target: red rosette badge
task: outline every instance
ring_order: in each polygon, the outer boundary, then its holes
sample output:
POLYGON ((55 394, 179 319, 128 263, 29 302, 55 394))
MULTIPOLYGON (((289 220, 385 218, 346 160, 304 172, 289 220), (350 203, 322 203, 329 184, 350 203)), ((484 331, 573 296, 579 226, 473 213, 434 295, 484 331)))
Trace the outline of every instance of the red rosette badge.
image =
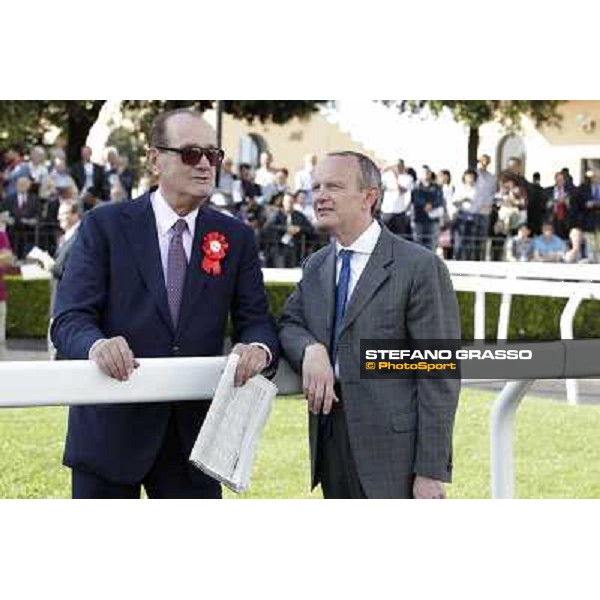
POLYGON ((205 235, 202 245, 202 249, 204 256, 202 263, 202 269, 207 273, 216 276, 222 274, 221 261, 226 255, 229 245, 227 240, 223 234, 214 231, 205 235))

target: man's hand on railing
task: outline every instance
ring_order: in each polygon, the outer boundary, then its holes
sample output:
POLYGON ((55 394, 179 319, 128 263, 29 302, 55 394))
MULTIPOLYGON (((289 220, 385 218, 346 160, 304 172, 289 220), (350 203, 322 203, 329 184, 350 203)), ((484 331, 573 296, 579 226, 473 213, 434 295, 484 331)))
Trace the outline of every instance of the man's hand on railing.
POLYGON ((413 495, 415 499, 446 499, 445 488, 443 482, 417 475, 413 485, 413 495))
POLYGON ((96 363, 103 373, 112 378, 122 381, 126 381, 133 372, 139 365, 126 341, 121 335, 117 337, 101 340, 94 345, 90 352, 90 359, 96 363))
POLYGON ((236 387, 244 385, 249 379, 263 371, 268 366, 271 359, 269 352, 261 345, 251 344, 246 344, 238 343, 233 347, 232 352, 238 354, 240 357, 236 370, 234 384, 236 387))

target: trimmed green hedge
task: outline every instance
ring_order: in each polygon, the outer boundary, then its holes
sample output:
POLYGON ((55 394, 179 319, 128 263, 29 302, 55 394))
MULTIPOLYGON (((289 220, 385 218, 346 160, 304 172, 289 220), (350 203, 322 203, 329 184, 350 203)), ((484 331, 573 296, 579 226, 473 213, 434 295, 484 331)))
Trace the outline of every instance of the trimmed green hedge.
POLYGON ((8 294, 7 311, 7 337, 16 338, 46 338, 49 319, 50 293, 50 280, 24 280, 19 276, 5 276, 5 280, 8 294))
MULTIPOLYGON (((512 299, 509 323, 509 339, 553 340, 561 338, 559 323, 561 314, 568 299, 514 295, 512 299)), ((574 327, 574 335, 576 339, 591 338, 600 338, 600 300, 585 300, 580 305, 575 316, 574 327)), ((457 292, 461 316, 462 335, 463 339, 472 339, 474 334, 474 292, 457 292)), ((501 295, 488 293, 486 297, 486 339, 495 340, 501 299, 501 295)))
MULTIPOLYGON (((19 277, 7 276, 6 280, 9 295, 7 325, 7 336, 12 337, 35 337, 42 338, 46 336, 50 295, 50 283, 46 281, 24 281, 19 277)), ((560 339, 559 322, 560 314, 566 303, 566 299, 522 296, 514 296, 512 301, 509 334, 509 339, 528 339, 545 340, 560 339)), ((600 338, 600 301, 585 300, 577 312, 574 325, 575 338, 600 338)), ((463 339, 473 339, 474 300, 474 292, 458 292, 463 339)), ((269 283, 267 287, 270 308, 273 315, 278 317, 288 296, 294 289, 295 285, 284 283, 269 283)), ((500 294, 486 294, 486 338, 495 340, 500 303, 500 294)))

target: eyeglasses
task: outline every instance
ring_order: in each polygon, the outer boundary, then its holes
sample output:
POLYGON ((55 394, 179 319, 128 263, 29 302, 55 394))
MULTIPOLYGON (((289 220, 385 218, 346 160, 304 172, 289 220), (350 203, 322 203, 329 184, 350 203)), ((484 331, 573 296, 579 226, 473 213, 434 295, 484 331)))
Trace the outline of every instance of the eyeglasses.
POLYGON ((197 166, 201 161, 203 156, 205 156, 212 167, 218 167, 224 158, 225 154, 222 149, 210 147, 206 148, 195 146, 189 146, 181 148, 176 148, 160 146, 156 146, 157 150, 174 152, 179 154, 183 163, 189 166, 197 166))

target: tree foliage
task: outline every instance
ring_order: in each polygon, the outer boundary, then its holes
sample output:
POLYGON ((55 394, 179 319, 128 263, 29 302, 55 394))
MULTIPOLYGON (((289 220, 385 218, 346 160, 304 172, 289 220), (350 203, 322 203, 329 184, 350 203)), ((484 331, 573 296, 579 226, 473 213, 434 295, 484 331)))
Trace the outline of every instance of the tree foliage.
POLYGON ((88 132, 95 122, 105 100, 53 100, 47 101, 0 101, 0 143, 4 146, 28 146, 42 142, 46 133, 55 128, 68 140, 67 155, 70 160, 78 159, 78 148, 85 143, 88 132))
MULTIPOLYGON (((34 144, 41 143, 46 133, 56 127, 67 140, 67 156, 71 162, 79 159, 79 148, 84 145, 89 131, 95 122, 105 101, 101 100, 62 100, 36 101, 0 101, 0 146, 6 147, 14 145, 28 147, 34 144)), ((285 123, 294 117, 305 118, 314 112, 323 101, 311 100, 255 100, 223 100, 223 111, 239 118, 252 122, 255 118, 262 122, 271 121, 278 124, 285 123)), ((160 111, 183 107, 190 107, 203 111, 213 107, 215 100, 125 100, 122 105, 124 111, 135 124, 135 130, 140 133, 147 131, 152 120, 160 111)))
POLYGON ((420 112, 427 108, 437 117, 444 109, 449 109, 457 121, 465 124, 470 127, 479 127, 486 123, 495 121, 500 123, 508 129, 519 129, 521 116, 527 116, 532 119, 537 126, 543 125, 558 126, 562 118, 557 109, 565 101, 555 100, 406 100, 402 101, 388 101, 396 104, 401 111, 420 112))

